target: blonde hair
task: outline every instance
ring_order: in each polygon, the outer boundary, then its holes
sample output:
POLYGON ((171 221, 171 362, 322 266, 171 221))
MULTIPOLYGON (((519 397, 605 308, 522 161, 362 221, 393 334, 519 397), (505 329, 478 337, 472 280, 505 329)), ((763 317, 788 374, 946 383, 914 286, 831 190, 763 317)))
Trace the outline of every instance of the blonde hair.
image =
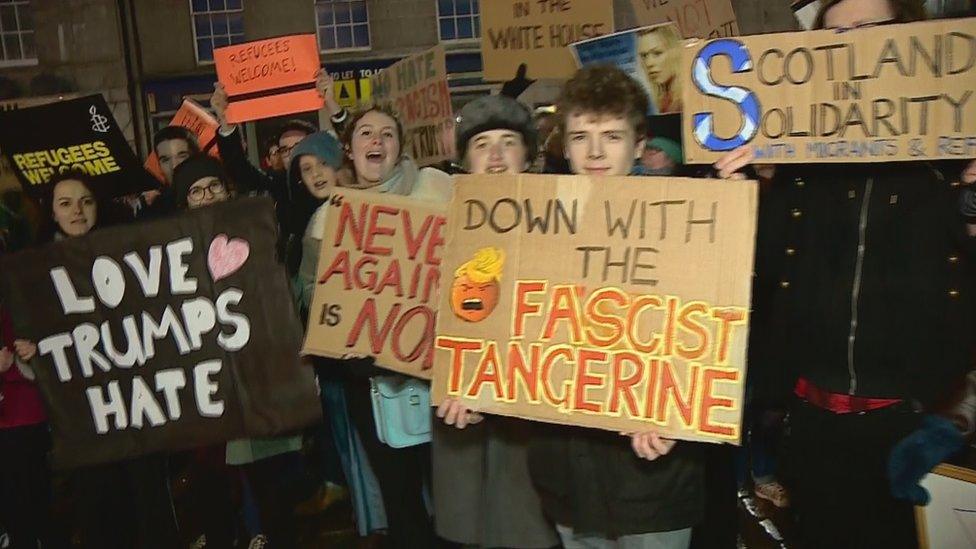
POLYGON ((485 283, 490 281, 499 282, 501 278, 505 257, 504 251, 498 248, 490 247, 479 249, 474 255, 473 259, 461 265, 455 272, 455 277, 467 276, 473 282, 479 284, 485 283))
MULTIPOLYGON (((664 25, 641 33, 640 38, 653 34, 661 38, 666 52, 665 57, 666 69, 673 75, 670 81, 670 93, 673 101, 680 105, 682 101, 681 57, 680 50, 682 40, 675 25, 664 25)), ((665 86, 649 80, 652 92, 651 100, 656 109, 660 109, 661 99, 666 91, 665 86)))

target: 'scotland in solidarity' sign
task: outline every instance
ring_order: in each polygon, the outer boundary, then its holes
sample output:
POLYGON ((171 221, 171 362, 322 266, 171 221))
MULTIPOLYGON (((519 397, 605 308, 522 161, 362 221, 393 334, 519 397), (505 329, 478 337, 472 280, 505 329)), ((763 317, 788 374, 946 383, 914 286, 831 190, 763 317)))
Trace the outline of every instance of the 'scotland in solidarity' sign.
POLYGON ((759 163, 862 162, 976 158, 976 17, 881 26, 843 31, 827 30, 700 41, 685 47, 682 71, 690 77, 684 86, 683 132, 685 157, 689 163, 711 163, 737 146, 754 145, 759 163))

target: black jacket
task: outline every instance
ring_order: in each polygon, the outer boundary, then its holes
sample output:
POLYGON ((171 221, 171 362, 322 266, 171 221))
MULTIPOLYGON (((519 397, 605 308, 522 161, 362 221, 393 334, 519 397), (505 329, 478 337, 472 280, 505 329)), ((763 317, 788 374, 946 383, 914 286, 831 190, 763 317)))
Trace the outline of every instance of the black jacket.
POLYGON ((700 522, 704 512, 704 444, 679 441, 669 454, 650 462, 637 457, 631 447, 630 438, 613 432, 575 427, 548 425, 535 430, 529 449, 529 464, 531 477, 540 497, 544 513, 557 524, 572 527, 576 533, 614 538, 619 536, 669 531, 690 527, 700 522))
POLYGON ((278 246, 279 257, 284 258, 290 275, 296 274, 300 258, 300 252, 296 260, 294 250, 296 246, 300 251, 301 241, 308 220, 295 212, 297 192, 293 185, 287 181, 287 171, 276 171, 266 172, 251 164, 244 150, 239 128, 235 128, 231 134, 225 136, 219 132, 217 137, 218 149, 225 169, 235 184, 238 194, 267 194, 275 201, 276 215, 280 230, 278 246))
POLYGON ((749 372, 766 398, 786 401, 799 376, 830 392, 880 398, 903 398, 931 406, 972 364, 974 336, 973 260, 976 256, 976 239, 967 236, 958 207, 958 170, 941 170, 926 161, 882 164, 798 166, 795 170, 781 165, 772 187, 761 197, 750 348, 749 372))

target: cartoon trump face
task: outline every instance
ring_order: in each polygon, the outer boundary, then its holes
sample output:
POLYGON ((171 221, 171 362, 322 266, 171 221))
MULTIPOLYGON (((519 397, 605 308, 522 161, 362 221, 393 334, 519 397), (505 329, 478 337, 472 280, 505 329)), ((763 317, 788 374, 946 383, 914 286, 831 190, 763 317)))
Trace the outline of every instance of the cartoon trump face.
POLYGON ((498 304, 500 290, 499 286, 504 262, 504 253, 501 249, 490 247, 480 249, 475 253, 474 258, 460 266, 456 271, 451 291, 451 307, 457 317, 469 322, 478 322, 488 317, 498 304))

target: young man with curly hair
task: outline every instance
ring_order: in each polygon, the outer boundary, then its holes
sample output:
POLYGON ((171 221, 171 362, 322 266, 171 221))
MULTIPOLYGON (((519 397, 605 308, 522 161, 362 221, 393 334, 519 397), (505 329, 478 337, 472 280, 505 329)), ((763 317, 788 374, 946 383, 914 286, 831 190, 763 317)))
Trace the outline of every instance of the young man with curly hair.
MULTIPOLYGON (((547 516, 554 521, 565 548, 685 548, 690 544, 692 526, 701 521, 704 507, 703 449, 701 444, 673 441, 650 431, 628 435, 577 427, 548 425, 540 429, 530 448, 530 472, 547 516)), ((643 152, 646 132, 648 99, 639 86, 619 69, 607 66, 591 66, 580 70, 564 87, 558 106, 560 130, 565 134, 564 152, 574 174, 598 176, 630 175, 643 152)))

